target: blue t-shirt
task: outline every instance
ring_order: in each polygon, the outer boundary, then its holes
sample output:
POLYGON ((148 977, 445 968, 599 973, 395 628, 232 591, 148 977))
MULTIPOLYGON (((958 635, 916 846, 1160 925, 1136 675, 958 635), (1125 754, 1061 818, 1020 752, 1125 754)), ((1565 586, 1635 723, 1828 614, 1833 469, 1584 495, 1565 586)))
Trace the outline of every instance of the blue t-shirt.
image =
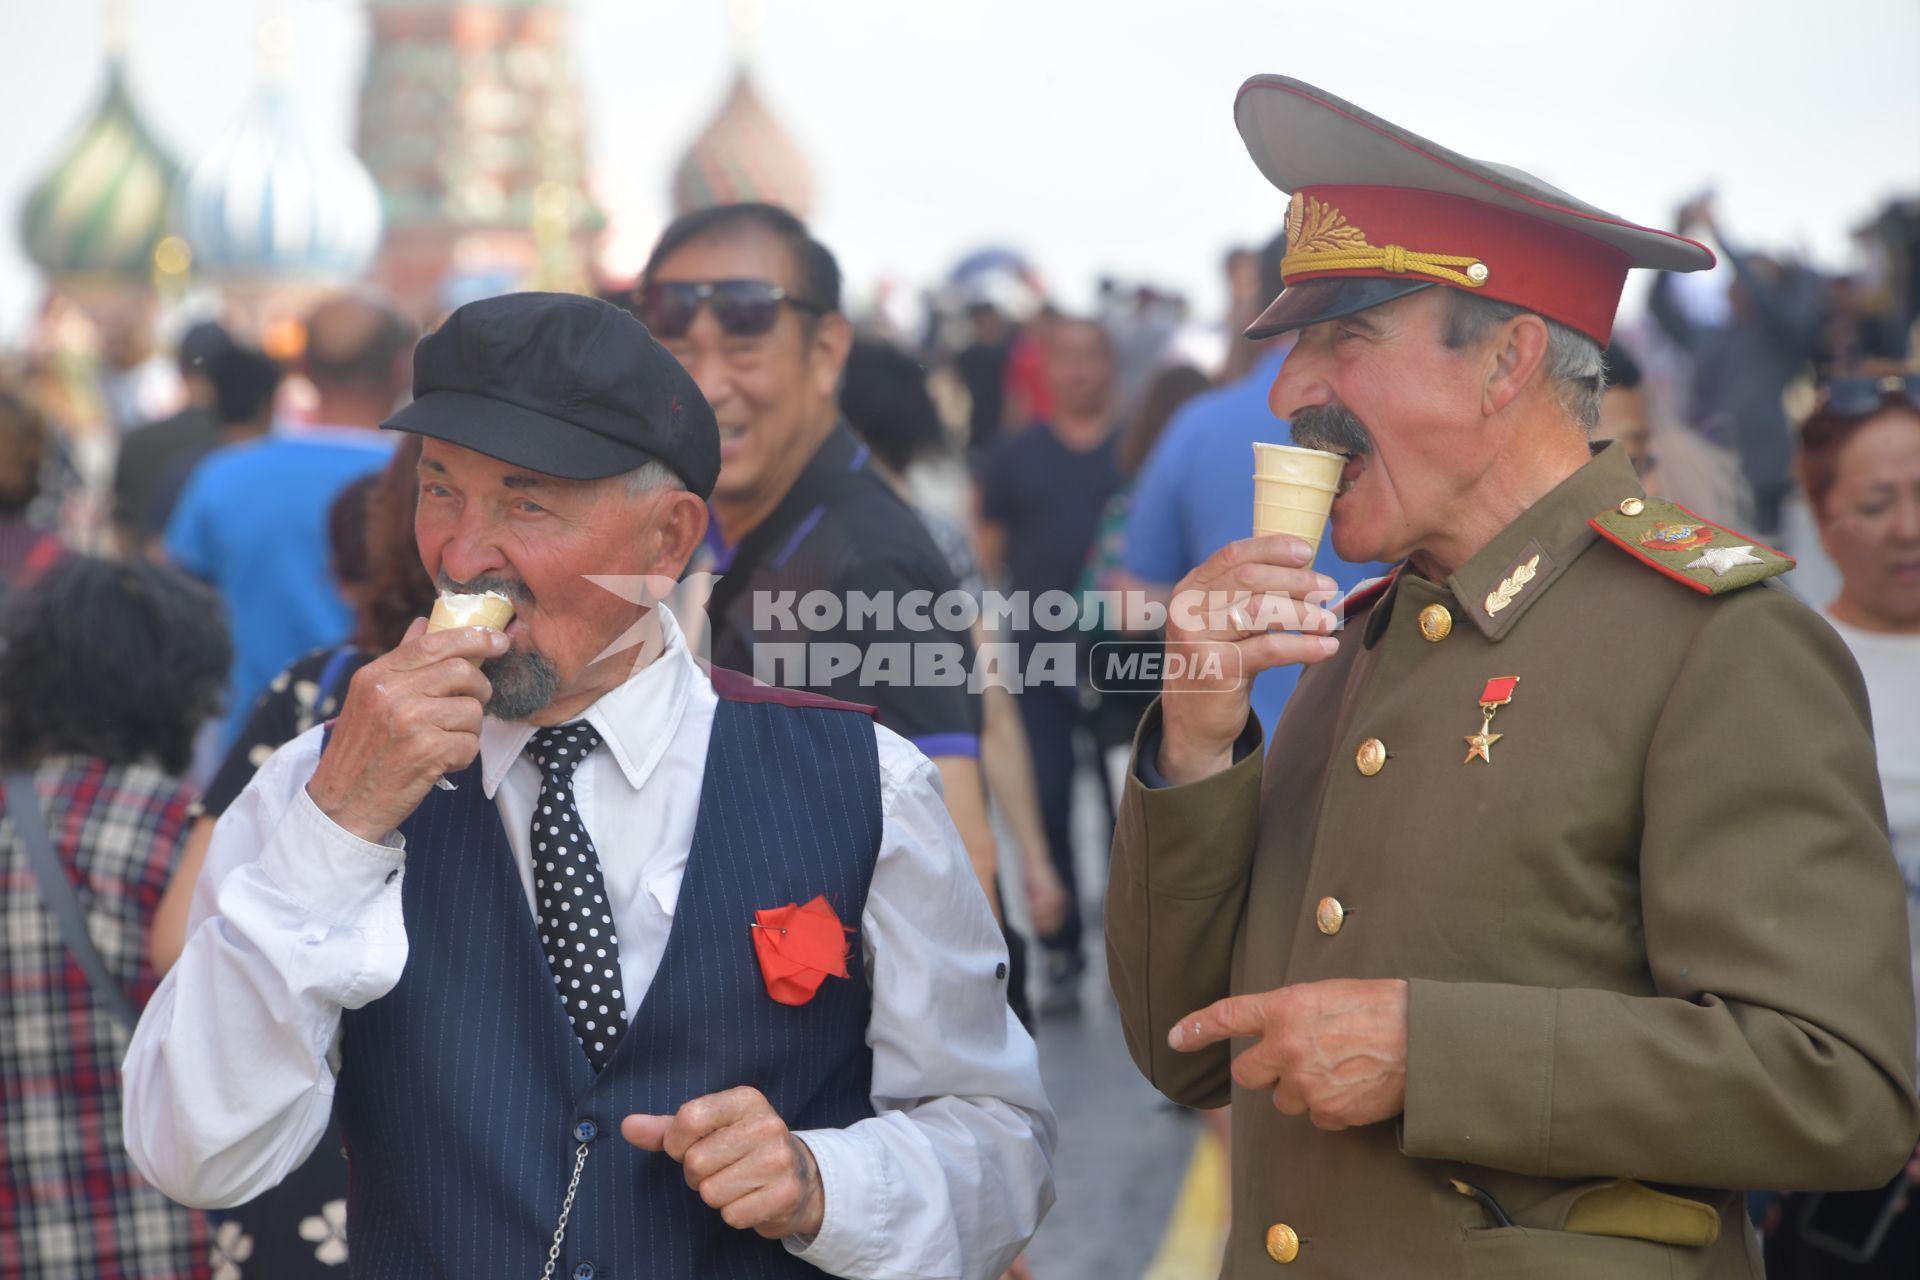
POLYGON ((320 428, 224 447, 209 454, 192 473, 169 520, 165 536, 166 553, 177 566, 215 586, 227 603, 235 658, 223 741, 231 743, 259 694, 286 666, 314 649, 342 644, 352 629, 354 615, 333 581, 327 521, 330 504, 352 482, 387 465, 395 442, 372 432, 320 428))
MULTIPOLYGON (((1174 415, 1142 468, 1132 497, 1123 560, 1127 573, 1145 582, 1171 586, 1225 544, 1252 536, 1254 442, 1289 443, 1286 422, 1273 418, 1268 393, 1286 357, 1283 351, 1265 356, 1244 379, 1193 398, 1174 415)), ((1301 669, 1290 665, 1263 672, 1254 681, 1251 701, 1264 731, 1270 736, 1301 669)), ((1313 566, 1348 590, 1388 569, 1377 563, 1352 564, 1337 557, 1329 539, 1323 539, 1313 566)))

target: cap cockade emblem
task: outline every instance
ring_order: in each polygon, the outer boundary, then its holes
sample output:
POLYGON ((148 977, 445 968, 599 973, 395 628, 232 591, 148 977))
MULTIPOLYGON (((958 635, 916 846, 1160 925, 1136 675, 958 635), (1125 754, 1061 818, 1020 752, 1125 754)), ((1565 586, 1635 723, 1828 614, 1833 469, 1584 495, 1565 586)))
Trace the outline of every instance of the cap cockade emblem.
POLYGON ((1392 275, 1423 275, 1469 289, 1478 289, 1487 282, 1490 273, 1487 265, 1474 255, 1448 255, 1410 250, 1399 244, 1376 245, 1335 206, 1305 193, 1296 193, 1289 202, 1287 221, 1287 250, 1281 264, 1283 278, 1290 282, 1296 275, 1312 272, 1349 271, 1382 272, 1392 275))
POLYGON ((1337 208, 1311 196, 1297 195, 1290 201, 1287 219, 1287 246, 1289 254, 1371 249, 1365 234, 1349 222, 1337 208))

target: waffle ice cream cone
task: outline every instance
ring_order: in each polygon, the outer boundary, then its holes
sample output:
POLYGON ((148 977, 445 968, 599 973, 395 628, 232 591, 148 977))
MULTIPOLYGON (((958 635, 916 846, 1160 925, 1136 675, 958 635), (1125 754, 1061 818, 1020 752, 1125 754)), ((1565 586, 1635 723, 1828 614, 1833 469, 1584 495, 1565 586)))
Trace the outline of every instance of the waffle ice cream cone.
POLYGON ((1283 533, 1301 538, 1317 554, 1346 459, 1338 454, 1289 446, 1255 443, 1255 496, 1253 531, 1256 536, 1283 533))
POLYGON ((444 593, 437 598, 430 614, 427 631, 434 632, 462 627, 477 626, 502 632, 513 618, 515 610, 511 600, 496 591, 477 594, 444 593))

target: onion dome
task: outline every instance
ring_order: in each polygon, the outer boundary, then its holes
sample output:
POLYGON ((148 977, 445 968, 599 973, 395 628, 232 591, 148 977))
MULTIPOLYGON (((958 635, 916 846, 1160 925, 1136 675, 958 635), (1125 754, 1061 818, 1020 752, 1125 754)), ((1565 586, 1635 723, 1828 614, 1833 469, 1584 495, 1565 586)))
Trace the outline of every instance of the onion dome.
POLYGON ((260 88, 246 114, 193 165, 180 187, 177 202, 179 228, 192 249, 195 269, 224 279, 316 280, 354 278, 362 275, 379 247, 382 225, 379 195, 371 176, 348 148, 307 128, 283 85, 271 79, 260 88))
POLYGON ((56 165, 29 194, 21 215, 21 236, 27 256, 54 280, 85 278, 144 281, 152 277, 152 252, 168 230, 171 191, 178 175, 178 166, 147 129, 129 98, 118 58, 108 61, 106 92, 92 117, 56 165))
POLYGON ((737 75, 722 107, 696 139, 676 170, 672 198, 676 215, 719 204, 754 200, 782 206, 804 219, 809 215, 814 192, 809 169, 794 143, 765 106, 743 68, 737 75))

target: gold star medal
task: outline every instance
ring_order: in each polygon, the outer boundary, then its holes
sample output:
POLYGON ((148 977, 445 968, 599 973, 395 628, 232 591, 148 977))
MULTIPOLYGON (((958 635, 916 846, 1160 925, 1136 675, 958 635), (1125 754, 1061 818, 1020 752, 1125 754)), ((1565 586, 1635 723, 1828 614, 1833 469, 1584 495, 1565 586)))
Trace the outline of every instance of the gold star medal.
POLYGON ((1488 681, 1480 697, 1480 706, 1483 716, 1483 724, 1480 733, 1465 736, 1469 749, 1462 763, 1470 763, 1476 759, 1491 764, 1490 747, 1505 735, 1491 732, 1491 726, 1496 710, 1510 702, 1519 676, 1495 677, 1488 681))

